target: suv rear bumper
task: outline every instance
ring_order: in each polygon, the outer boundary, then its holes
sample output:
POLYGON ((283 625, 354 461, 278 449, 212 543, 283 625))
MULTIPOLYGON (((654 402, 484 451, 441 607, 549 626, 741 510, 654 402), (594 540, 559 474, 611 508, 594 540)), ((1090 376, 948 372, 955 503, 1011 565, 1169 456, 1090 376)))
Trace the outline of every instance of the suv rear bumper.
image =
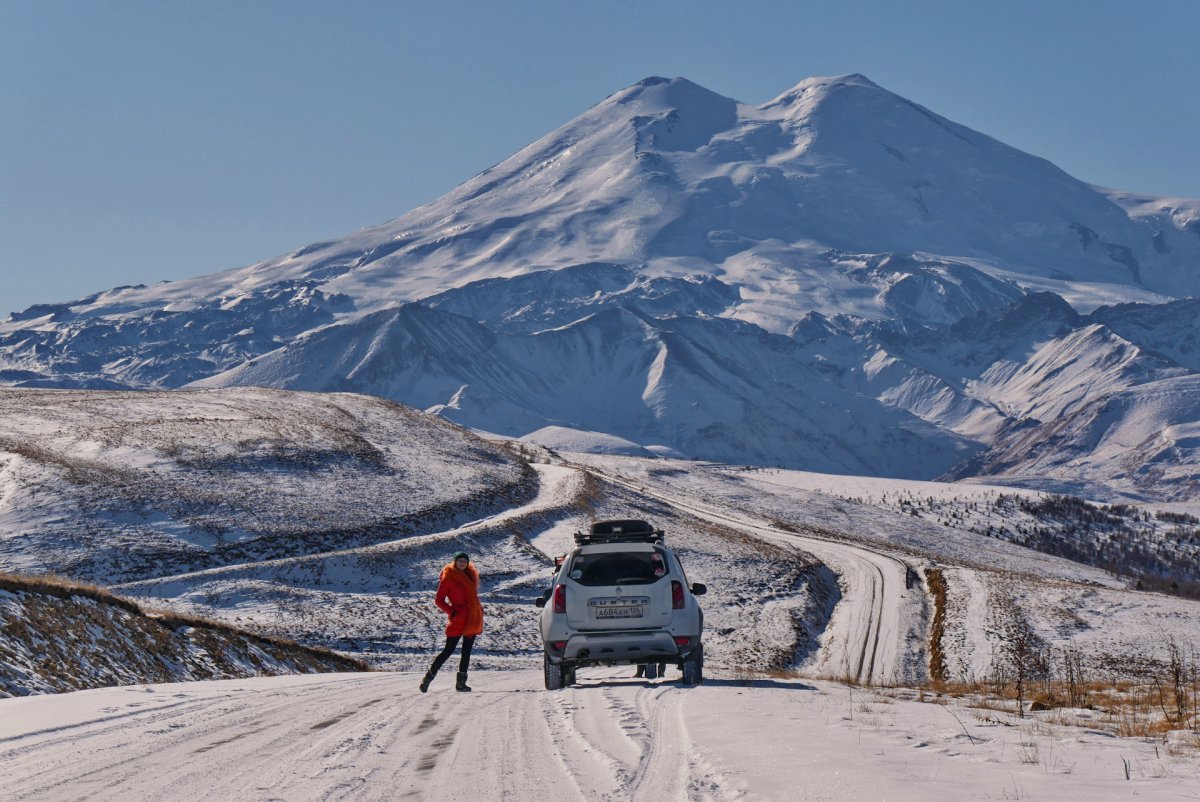
POLYGON ((621 631, 617 632, 594 632, 578 633, 570 637, 564 650, 560 653, 553 650, 547 652, 552 663, 636 663, 660 661, 678 661, 682 655, 671 633, 666 631, 644 632, 621 631))

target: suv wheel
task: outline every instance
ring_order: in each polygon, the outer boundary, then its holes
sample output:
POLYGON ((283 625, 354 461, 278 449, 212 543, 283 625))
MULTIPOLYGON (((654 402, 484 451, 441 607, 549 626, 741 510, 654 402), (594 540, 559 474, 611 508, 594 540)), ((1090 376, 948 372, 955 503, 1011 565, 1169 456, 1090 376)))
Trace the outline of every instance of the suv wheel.
POLYGON ((559 690, 564 687, 562 666, 557 664, 552 663, 548 655, 544 655, 544 670, 545 688, 548 690, 559 690))
POLYGON ((681 667, 682 673, 682 683, 686 686, 695 686, 701 684, 703 680, 702 670, 703 662, 703 651, 702 646, 692 652, 687 658, 683 660, 681 667))
POLYGON ((651 680, 656 679, 659 675, 657 663, 647 663, 645 666, 645 670, 644 675, 646 679, 651 680))

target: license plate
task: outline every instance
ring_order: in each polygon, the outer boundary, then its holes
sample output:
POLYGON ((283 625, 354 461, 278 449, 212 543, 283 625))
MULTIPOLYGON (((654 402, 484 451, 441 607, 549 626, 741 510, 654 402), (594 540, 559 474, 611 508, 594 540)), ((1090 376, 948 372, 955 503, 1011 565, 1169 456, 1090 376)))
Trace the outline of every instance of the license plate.
POLYGON ((622 618, 643 617, 643 607, 639 605, 630 605, 628 606, 608 606, 595 608, 596 618, 622 618))

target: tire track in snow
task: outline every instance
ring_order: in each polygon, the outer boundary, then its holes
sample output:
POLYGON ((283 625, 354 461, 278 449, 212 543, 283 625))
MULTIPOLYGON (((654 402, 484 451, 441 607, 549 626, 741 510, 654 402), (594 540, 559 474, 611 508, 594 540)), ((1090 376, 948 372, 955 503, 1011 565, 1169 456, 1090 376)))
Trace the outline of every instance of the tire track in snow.
POLYGON ((240 789, 268 790, 271 777, 280 780, 307 764, 329 766, 329 757, 338 753, 346 729, 371 731, 359 714, 367 710, 380 710, 376 717, 393 718, 397 711, 382 712, 378 697, 357 700, 362 691, 351 677, 339 682, 315 683, 305 688, 255 693, 228 692, 195 701, 186 708, 176 708, 166 715, 132 715, 121 726, 77 724, 63 729, 71 734, 58 738, 42 738, 18 748, 0 751, 0 766, 6 776, 21 776, 14 798, 77 798, 80 794, 133 799, 204 798, 188 789, 228 789, 232 799, 240 789), (222 766, 214 777, 214 765, 222 766))
MULTIPOLYGON (((618 744, 627 738, 621 727, 606 727, 597 721, 598 714, 587 712, 591 706, 583 705, 584 714, 580 715, 581 702, 588 701, 593 689, 568 689, 543 696, 544 724, 556 754, 566 774, 571 777, 582 795, 586 789, 603 799, 618 799, 628 777, 627 761, 603 746, 604 736, 597 736, 597 730, 608 730, 607 736, 619 738, 618 744)), ((606 703, 606 707, 611 711, 612 705, 606 703)))
POLYGON ((690 690, 666 682, 648 687, 637 688, 633 700, 644 730, 644 750, 628 789, 630 799, 678 799, 733 800, 741 795, 731 787, 730 781, 696 750, 686 723, 685 706, 690 690))
MULTIPOLYGON (((336 680, 304 684, 304 677, 180 684, 171 689, 188 689, 193 705, 127 716, 120 728, 86 713, 88 698, 138 700, 147 690, 104 689, 98 698, 86 692, 32 700, 31 711, 54 709, 59 701, 73 718, 55 736, 10 737, 0 751, 3 798, 17 800, 101 799, 125 802, 210 799, 380 802, 410 799, 546 798, 620 800, 732 797, 728 780, 695 751, 684 717, 690 692, 667 682, 654 684, 624 676, 624 668, 591 670, 583 685, 558 694, 540 690, 539 671, 480 672, 473 693, 462 694, 445 687, 419 695, 416 673, 345 675, 336 680)), ((167 692, 153 691, 159 704, 173 698, 167 692)))
POLYGON ((966 568, 956 568, 948 571, 949 579, 948 595, 951 600, 961 600, 964 607, 955 623, 960 630, 956 634, 959 658, 954 672, 958 678, 971 682, 990 676, 996 647, 989 638, 989 612, 992 606, 989 589, 980 571, 966 568))
POLYGON ((656 687, 639 691, 636 697, 637 708, 643 719, 647 732, 644 751, 629 788, 631 797, 654 799, 686 799, 686 791, 690 785, 688 781, 688 755, 690 748, 680 707, 681 698, 673 688, 656 687))

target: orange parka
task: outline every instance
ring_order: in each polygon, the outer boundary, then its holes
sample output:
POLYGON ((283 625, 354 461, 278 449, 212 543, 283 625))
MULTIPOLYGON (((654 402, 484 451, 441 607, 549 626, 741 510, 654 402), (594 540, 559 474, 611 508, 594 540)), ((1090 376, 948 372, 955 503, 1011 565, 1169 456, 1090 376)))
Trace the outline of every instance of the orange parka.
POLYGON ((483 629, 483 609, 478 597, 479 575, 473 565, 469 564, 465 570, 458 570, 452 562, 444 567, 440 576, 435 599, 435 605, 450 617, 444 630, 447 637, 479 635, 483 629))

